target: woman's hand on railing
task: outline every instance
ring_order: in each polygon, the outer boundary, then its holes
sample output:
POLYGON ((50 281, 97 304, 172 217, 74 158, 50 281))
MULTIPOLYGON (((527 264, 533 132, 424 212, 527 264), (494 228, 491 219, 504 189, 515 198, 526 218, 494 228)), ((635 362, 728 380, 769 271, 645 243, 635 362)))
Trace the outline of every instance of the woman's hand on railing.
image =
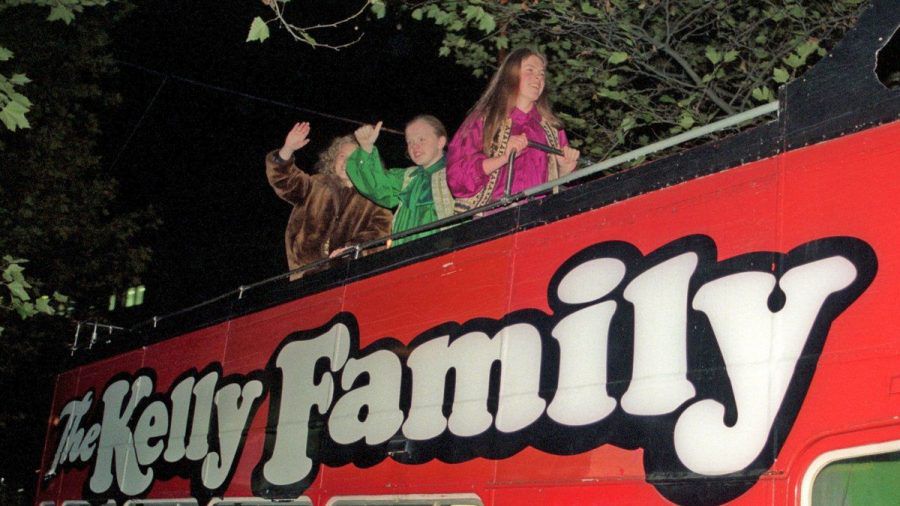
POLYGON ((517 154, 521 154, 528 146, 528 137, 524 134, 520 134, 518 135, 510 136, 505 150, 502 156, 504 161, 508 161, 510 153, 513 151, 517 154))
POLYGON ((580 152, 577 150, 568 146, 562 147, 562 149, 564 156, 553 155, 551 156, 556 156, 559 167, 560 175, 565 175, 571 173, 576 168, 578 160, 580 156, 580 152))
POLYGON ((514 152, 517 157, 528 145, 528 140, 525 134, 510 136, 506 148, 502 154, 494 157, 485 159, 482 165, 483 170, 486 175, 490 174, 506 164, 509 160, 510 154, 514 152))

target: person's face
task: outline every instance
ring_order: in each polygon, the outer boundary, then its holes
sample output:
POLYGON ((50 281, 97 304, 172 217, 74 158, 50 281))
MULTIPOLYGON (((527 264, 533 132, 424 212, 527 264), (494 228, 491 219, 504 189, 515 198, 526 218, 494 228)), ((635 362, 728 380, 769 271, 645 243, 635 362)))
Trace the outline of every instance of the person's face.
POLYGON ((405 134, 407 145, 408 155, 416 165, 427 167, 438 161, 442 155, 446 142, 446 138, 438 136, 435 132, 433 127, 424 120, 416 120, 406 127, 405 134))
POLYGON ((346 165, 348 157, 356 150, 356 145, 348 142, 342 145, 335 160, 334 171, 337 176, 346 184, 350 183, 346 170, 346 165))
POLYGON ((528 102, 533 103, 537 101, 544 89, 545 81, 545 65, 542 59, 536 55, 531 55, 521 61, 519 76, 519 87, 518 91, 520 102, 522 98, 528 102))

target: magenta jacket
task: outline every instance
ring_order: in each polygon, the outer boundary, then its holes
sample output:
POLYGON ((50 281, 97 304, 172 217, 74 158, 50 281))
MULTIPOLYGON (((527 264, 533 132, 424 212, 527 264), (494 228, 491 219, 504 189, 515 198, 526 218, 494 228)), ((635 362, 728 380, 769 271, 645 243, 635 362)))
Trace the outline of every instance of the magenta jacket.
MULTIPOLYGON (((484 160, 489 157, 483 152, 483 139, 484 119, 467 118, 460 130, 456 132, 448 147, 447 156, 447 174, 448 186, 455 197, 469 197, 476 194, 488 183, 489 176, 484 173, 482 166, 484 160)), ((547 182, 547 172, 548 154, 533 148, 527 148, 515 159, 515 168, 511 191, 514 193, 547 182)), ((545 133, 540 124, 541 117, 535 106, 528 114, 515 107, 510 114, 512 121, 510 136, 525 133, 528 139, 548 145, 545 133)), ((507 164, 498 169, 498 182, 492 196, 492 200, 497 200, 503 195, 507 173, 507 164)), ((567 146, 568 142, 564 130, 559 130, 560 146, 567 146)))

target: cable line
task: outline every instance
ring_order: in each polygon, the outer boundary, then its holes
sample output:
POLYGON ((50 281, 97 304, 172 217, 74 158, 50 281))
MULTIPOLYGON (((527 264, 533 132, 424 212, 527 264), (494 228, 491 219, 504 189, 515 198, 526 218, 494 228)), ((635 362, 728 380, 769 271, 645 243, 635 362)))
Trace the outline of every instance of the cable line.
MULTIPOLYGON (((277 106, 305 113, 360 126, 368 123, 351 118, 323 112, 297 106, 283 102, 216 85, 211 84, 170 73, 166 73, 158 71, 133 63, 120 60, 115 60, 119 64, 135 68, 140 70, 180 81, 200 87, 206 88, 227 94, 235 95, 244 98, 277 106)), ((382 127, 382 131, 398 135, 406 135, 402 131, 386 127, 382 127)))
POLYGON ((136 123, 125 142, 119 150, 113 162, 110 167, 109 171, 112 172, 124 151, 131 141, 134 135, 142 123, 168 80, 168 76, 164 76, 163 80, 145 109, 138 122, 136 123))

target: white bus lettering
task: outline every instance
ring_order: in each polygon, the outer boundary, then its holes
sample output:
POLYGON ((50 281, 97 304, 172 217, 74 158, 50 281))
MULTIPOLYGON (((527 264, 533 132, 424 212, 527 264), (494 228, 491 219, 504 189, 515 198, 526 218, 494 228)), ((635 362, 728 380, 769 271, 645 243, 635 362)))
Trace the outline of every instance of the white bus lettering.
POLYGON ((757 476, 770 465, 800 406, 788 389, 807 390, 814 367, 797 368, 802 352, 817 359, 830 324, 873 280, 877 264, 871 248, 857 239, 833 238, 802 245, 789 254, 751 253, 719 262, 711 239, 692 235, 645 256, 626 242, 602 243, 578 252, 560 267, 548 286, 550 313, 524 308, 495 320, 484 318, 433 327, 405 344, 386 336, 363 349, 354 315, 342 312, 322 327, 288 334, 269 361, 267 369, 223 378, 219 363, 201 373, 189 370, 165 393, 154 393, 155 371, 145 369, 113 378, 102 393, 102 414, 94 406, 93 390, 66 404, 57 415, 63 424, 49 472, 94 460, 88 488, 95 495, 114 489, 127 497, 147 493, 161 466, 181 466, 175 473, 190 473, 193 486, 220 494, 229 485, 257 408, 271 391, 264 449, 251 477, 254 494, 269 497, 295 497, 313 482, 321 465, 338 466, 354 463, 367 468, 388 457, 411 465, 439 458, 459 463, 477 457, 504 458, 529 446, 560 456, 586 451, 608 443, 627 448, 643 447, 648 473, 661 469, 714 477, 743 472, 757 476))

